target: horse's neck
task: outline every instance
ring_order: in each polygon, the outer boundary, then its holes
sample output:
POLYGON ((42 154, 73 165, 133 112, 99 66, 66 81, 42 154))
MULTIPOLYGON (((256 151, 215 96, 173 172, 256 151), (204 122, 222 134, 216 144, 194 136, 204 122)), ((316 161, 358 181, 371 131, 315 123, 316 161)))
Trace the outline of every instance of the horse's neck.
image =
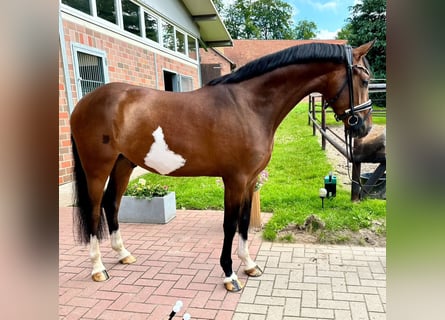
POLYGON ((327 70, 315 64, 304 64, 300 65, 294 65, 278 69, 258 77, 252 79, 241 84, 245 90, 252 92, 250 105, 258 110, 258 114, 264 117, 265 122, 272 125, 272 130, 275 131, 278 126, 286 116, 304 97, 313 92, 318 92, 323 93, 327 85, 325 75, 327 70))

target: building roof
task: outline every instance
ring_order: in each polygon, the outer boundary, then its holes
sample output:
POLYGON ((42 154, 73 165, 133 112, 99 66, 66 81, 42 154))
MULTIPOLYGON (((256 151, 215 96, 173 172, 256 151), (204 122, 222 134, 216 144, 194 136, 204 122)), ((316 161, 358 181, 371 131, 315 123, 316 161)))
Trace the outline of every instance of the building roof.
POLYGON ((202 0, 198 1, 194 0, 181 0, 191 15, 193 20, 200 28, 201 39, 205 47, 219 47, 232 46, 233 44, 232 39, 216 9, 212 1, 210 0, 202 0))
POLYGON ((317 42, 336 44, 345 44, 347 40, 233 40, 233 47, 220 48, 224 56, 235 63, 238 68, 253 60, 272 53, 294 46, 308 43, 317 42))

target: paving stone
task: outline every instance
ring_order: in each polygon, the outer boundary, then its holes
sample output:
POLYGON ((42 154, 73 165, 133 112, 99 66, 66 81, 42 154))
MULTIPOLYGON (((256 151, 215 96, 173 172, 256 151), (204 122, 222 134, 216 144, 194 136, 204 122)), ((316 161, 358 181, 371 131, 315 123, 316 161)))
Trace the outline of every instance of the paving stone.
POLYGON ((104 263, 108 268, 110 279, 102 283, 96 283, 90 280, 91 265, 88 256, 88 247, 76 245, 72 236, 72 208, 60 207, 59 215, 59 319, 166 319, 176 301, 183 301, 181 315, 188 311, 195 319, 272 320, 276 319, 293 320, 333 319, 340 320, 386 320, 386 248, 380 248, 268 242, 261 239, 261 233, 249 233, 249 250, 253 259, 263 268, 264 274, 258 278, 248 278, 243 272, 244 267, 237 256, 238 235, 235 236, 232 252, 233 268, 246 287, 241 293, 228 293, 222 284, 223 274, 218 262, 223 238, 222 226, 223 214, 219 211, 177 211, 177 217, 165 225, 121 224, 121 231, 126 247, 137 257, 137 262, 131 265, 122 265, 117 262, 115 254, 106 242, 100 245, 104 263))

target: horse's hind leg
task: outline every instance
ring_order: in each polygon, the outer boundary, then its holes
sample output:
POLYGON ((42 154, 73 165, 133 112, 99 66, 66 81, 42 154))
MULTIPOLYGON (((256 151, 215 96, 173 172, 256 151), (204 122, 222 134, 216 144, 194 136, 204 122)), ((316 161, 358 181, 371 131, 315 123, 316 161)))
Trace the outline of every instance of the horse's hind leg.
POLYGON ((105 222, 102 217, 101 202, 103 194, 103 189, 106 181, 106 177, 102 178, 88 178, 88 188, 92 206, 91 210, 92 216, 90 239, 90 248, 89 253, 93 266, 92 273, 92 279, 99 282, 104 281, 109 279, 109 277, 105 267, 102 262, 99 242, 102 238, 102 230, 105 222))
POLYGON ((124 264, 130 264, 135 262, 136 260, 124 246, 119 228, 118 217, 118 211, 123 193, 125 192, 131 174, 135 165, 121 155, 120 155, 117 160, 110 175, 110 178, 102 201, 102 205, 105 211, 111 240, 111 246, 113 250, 117 252, 119 261, 124 264))

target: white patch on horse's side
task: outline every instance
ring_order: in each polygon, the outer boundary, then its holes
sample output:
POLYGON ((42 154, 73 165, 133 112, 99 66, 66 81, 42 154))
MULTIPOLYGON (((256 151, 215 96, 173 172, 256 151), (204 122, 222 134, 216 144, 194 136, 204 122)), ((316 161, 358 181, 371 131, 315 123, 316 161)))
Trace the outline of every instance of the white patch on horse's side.
POLYGON ((256 264, 250 257, 248 249, 247 240, 244 240, 240 235, 239 239, 238 254, 239 257, 245 265, 245 270, 248 270, 253 268, 257 265, 256 264))
POLYGON ((159 173, 164 175, 172 172, 176 170, 184 165, 186 161, 181 155, 177 154, 170 150, 164 139, 163 129, 159 127, 153 132, 154 142, 149 151, 144 159, 145 164, 150 167, 158 171, 159 173))

